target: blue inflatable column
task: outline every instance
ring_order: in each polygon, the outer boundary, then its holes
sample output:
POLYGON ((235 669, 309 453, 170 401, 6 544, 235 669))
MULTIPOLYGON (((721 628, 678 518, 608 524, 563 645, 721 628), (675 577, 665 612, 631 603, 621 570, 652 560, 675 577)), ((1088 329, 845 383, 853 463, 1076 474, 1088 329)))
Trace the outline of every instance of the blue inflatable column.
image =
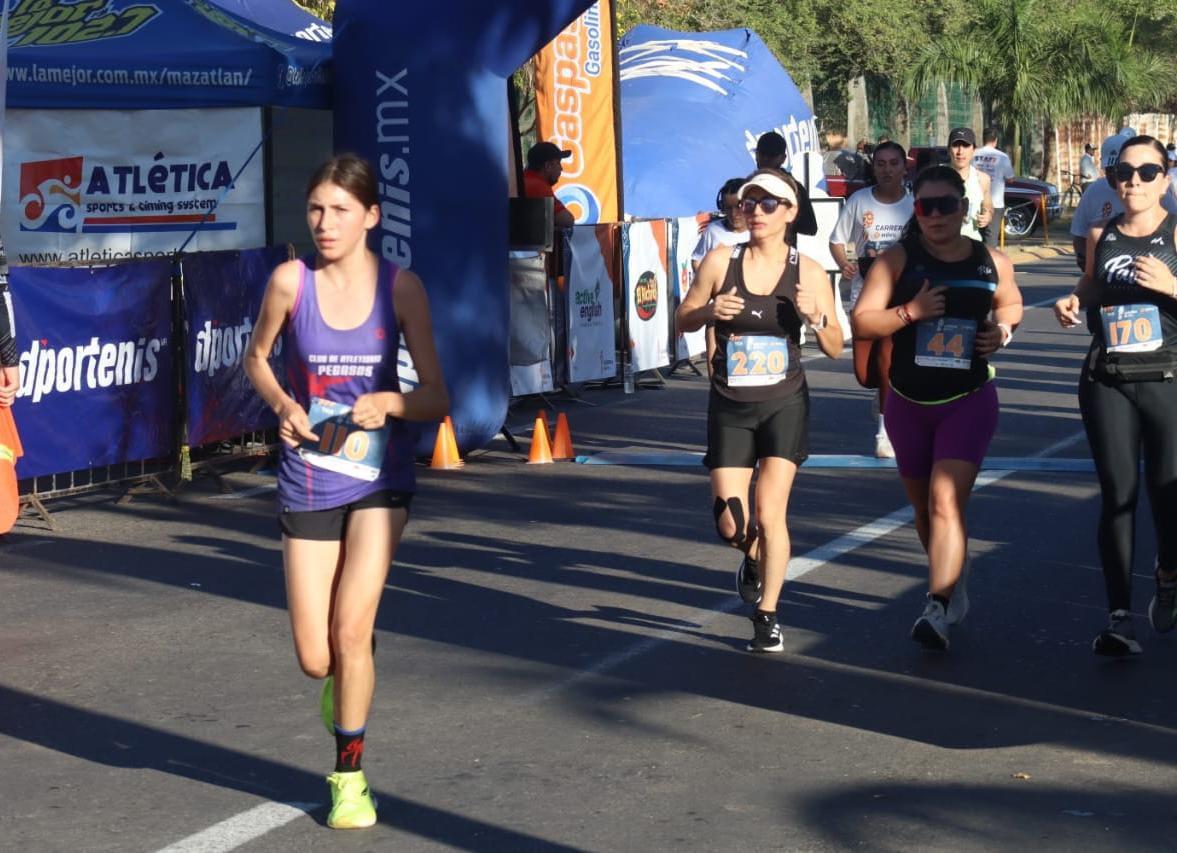
MULTIPOLYGON (((334 18, 334 129, 336 150, 358 152, 376 165, 381 181, 381 223, 374 235, 374 251, 420 274, 430 296, 437 343, 450 394, 457 441, 463 451, 485 445, 502 427, 509 398, 507 224, 509 122, 505 82, 512 72, 592 4, 587 0, 520 0, 507 4, 460 0, 438 7, 425 3, 392 3, 387 0, 338 0, 334 18)), ((428 453, 431 430, 417 449, 428 453)))

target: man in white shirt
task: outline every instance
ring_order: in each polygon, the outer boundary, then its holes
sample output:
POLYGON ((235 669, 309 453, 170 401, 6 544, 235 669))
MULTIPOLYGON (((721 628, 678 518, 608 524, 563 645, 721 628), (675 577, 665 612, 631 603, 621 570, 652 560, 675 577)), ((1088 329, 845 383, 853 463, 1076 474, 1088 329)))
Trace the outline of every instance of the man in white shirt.
MULTIPOLYGON (((906 151, 897 143, 888 141, 878 145, 872 153, 872 165, 876 184, 857 191, 851 195, 842 209, 830 237, 830 252, 845 278, 851 282, 851 306, 861 293, 864 278, 873 260, 901 239, 905 227, 913 216, 913 198, 904 185, 906 174, 906 151), (846 246, 853 246, 856 260, 850 260, 846 246)), ((893 459, 894 453, 880 413, 876 435, 876 457, 893 459)))
POLYGON ((984 231, 987 245, 998 247, 1000 234, 1003 225, 1005 184, 1007 179, 1014 177, 1014 172, 1010 158, 997 147, 998 131, 993 127, 985 129, 983 137, 984 145, 975 151, 972 164, 990 177, 990 196, 993 207, 992 219, 984 231))
POLYGON ((988 227, 992 218, 992 205, 988 175, 973 166, 973 156, 976 149, 975 136, 971 128, 959 127, 950 131, 947 145, 950 157, 950 164, 957 172, 964 182, 968 211, 961 229, 961 235, 983 242, 982 230, 988 227))
MULTIPOLYGON (((1113 178, 1108 171, 1118 162, 1119 152, 1124 143, 1136 135, 1135 129, 1125 127, 1115 135, 1107 137, 1101 145, 1100 158, 1106 179, 1096 181, 1083 193, 1070 227, 1077 266, 1083 271, 1086 260, 1087 238, 1091 229, 1103 226, 1114 216, 1123 212, 1123 206, 1116 192, 1113 178)), ((1170 212, 1177 213, 1177 196, 1170 192, 1164 195, 1161 200, 1162 206, 1170 212)))
POLYGON ((1080 159, 1079 166, 1079 179, 1081 191, 1084 191, 1099 178, 1099 168, 1096 163, 1094 155, 1095 151, 1095 147, 1090 143, 1086 143, 1084 147, 1085 152, 1080 159))

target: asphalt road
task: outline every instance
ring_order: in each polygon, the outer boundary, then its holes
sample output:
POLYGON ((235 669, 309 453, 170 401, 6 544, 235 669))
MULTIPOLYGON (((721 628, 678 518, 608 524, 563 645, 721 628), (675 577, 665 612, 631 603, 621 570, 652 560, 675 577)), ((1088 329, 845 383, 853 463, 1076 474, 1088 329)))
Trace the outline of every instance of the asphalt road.
MULTIPOLYGON (((1154 637, 1142 620, 1143 657, 1125 663, 1098 659, 1088 649, 1107 614, 1093 536, 1099 495, 1091 473, 1036 470, 1042 459, 1085 459, 1074 389, 1086 334, 1059 330, 1045 308, 1031 308, 1012 346, 997 358, 1003 415, 991 453, 1009 467, 986 473, 970 505, 973 610, 946 655, 923 652, 907 635, 921 608, 926 569, 894 470, 813 467, 800 474, 789 511, 795 556, 781 612, 786 653, 754 657, 743 650, 751 628, 731 586, 737 558, 714 538, 705 472, 699 466, 525 465, 500 441, 455 472, 421 471, 419 497, 379 615, 378 683, 364 766, 380 801, 380 823, 369 831, 337 834, 323 825, 332 747, 317 718, 317 687, 296 668, 285 611, 271 476, 227 471, 227 495, 212 478, 199 478, 174 502, 148 495, 118 506, 110 493, 52 503, 57 532, 26 518, 0 548, 0 820, 0 849, 25 851, 582 850, 1173 850, 1177 845, 1177 636, 1154 637)), ((707 386, 683 370, 658 389, 585 391, 585 403, 554 400, 570 417, 577 453, 640 450, 669 455, 702 451, 707 386)), ((847 359, 809 361, 814 453, 858 455, 874 451, 869 395, 854 384, 847 359)), ((1019 268, 1028 305, 1062 295, 1074 282, 1066 257, 1019 268)), ((1151 592, 1152 539, 1142 510, 1134 610, 1143 615, 1151 592)), ((532 413, 522 406, 510 418, 526 441, 532 413)))

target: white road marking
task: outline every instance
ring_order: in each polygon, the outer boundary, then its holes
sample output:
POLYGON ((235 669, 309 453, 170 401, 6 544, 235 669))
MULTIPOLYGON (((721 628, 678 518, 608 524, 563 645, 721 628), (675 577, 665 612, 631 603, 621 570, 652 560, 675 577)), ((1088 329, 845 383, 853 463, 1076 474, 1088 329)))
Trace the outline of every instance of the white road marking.
MULTIPOLYGON (((229 818, 156 852, 158 853, 226 853, 292 821, 318 806, 305 803, 266 803, 229 818)), ((793 581, 910 523, 914 517, 911 507, 903 507, 851 531, 789 562, 788 579, 793 581)), ((524 701, 529 704, 545 700, 587 680, 603 675, 643 655, 664 643, 681 637, 681 631, 663 630, 566 677, 547 687, 527 695, 524 701)), ((742 606, 743 602, 734 596, 713 608, 697 610, 687 621, 695 623, 702 629, 719 617, 728 614, 742 606)), ((1035 453, 1032 458, 1046 457, 1084 439, 1085 433, 1080 431, 1035 453)), ((981 473, 976 482, 974 492, 1017 472, 1006 470, 981 473)))
POLYGON ((297 802, 293 803, 266 802, 160 849, 157 853, 224 853, 235 849, 271 831, 281 827, 319 807, 318 804, 297 802))

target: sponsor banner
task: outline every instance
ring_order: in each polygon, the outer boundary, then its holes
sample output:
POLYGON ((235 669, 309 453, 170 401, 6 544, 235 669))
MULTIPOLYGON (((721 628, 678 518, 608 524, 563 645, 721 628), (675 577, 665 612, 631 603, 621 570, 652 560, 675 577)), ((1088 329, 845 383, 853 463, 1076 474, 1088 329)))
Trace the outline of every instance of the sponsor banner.
MULTIPOLYGON (((674 236, 672 256, 674 260, 676 291, 674 305, 675 310, 687 295, 694 278, 691 256, 699 240, 701 228, 705 226, 698 217, 682 217, 673 221, 672 226, 674 236)), ((676 336, 676 358, 681 360, 690 358, 706 351, 706 326, 693 332, 676 336)))
POLYGON ((667 222, 663 220, 630 223, 624 226, 623 237, 625 299, 628 318, 629 344, 635 373, 666 366, 670 363, 669 340, 671 306, 667 277, 667 222))
POLYGON ((166 111, 9 111, 4 146, 2 228, 10 260, 17 265, 95 264, 121 259, 170 256, 196 231, 186 251, 246 248, 265 244, 264 190, 262 157, 254 157, 235 183, 233 177, 261 139, 260 111, 252 108, 166 111))
POLYGON ((568 273, 566 277, 568 312, 568 345, 569 381, 574 383, 614 377, 617 373, 614 321, 614 297, 613 264, 617 226, 602 224, 591 226, 576 226, 571 229, 567 243, 568 273))
POLYGON ((618 221, 617 172, 613 85, 613 36, 609 0, 599 0, 536 55, 536 136, 573 153, 563 163, 563 174, 554 189, 556 195, 574 216, 577 224, 618 221))
MULTIPOLYGON (((336 149, 355 151, 375 164, 379 180, 381 220, 370 236, 376 253, 418 274, 429 294, 438 352, 450 395, 456 438, 462 451, 482 446, 498 433, 506 417, 510 391, 507 223, 509 119, 503 85, 515 70, 591 4, 582 0, 549 0, 543 3, 489 3, 484 0, 456 0, 444 8, 444 20, 439 24, 438 7, 421 3, 391 3, 386 0, 350 0, 337 6, 333 21, 334 138, 336 149), (464 221, 477 222, 477 228, 455 228, 454 203, 459 198, 464 221)), ((422 455, 429 454, 433 429, 415 448, 422 455)))
POLYGON ((17 464, 17 476, 27 478, 166 456, 173 450, 175 400, 172 379, 170 264, 164 261, 142 261, 95 270, 12 269, 10 283, 15 313, 21 319, 16 331, 22 382, 14 408, 26 454, 17 464))
MULTIPOLYGON (((242 359, 256 320, 269 276, 275 267, 287 259, 287 249, 279 247, 237 252, 206 253, 185 257, 182 263, 185 299, 185 320, 188 332, 185 347, 185 380, 188 421, 187 444, 194 446, 231 438, 256 430, 276 427, 275 416, 254 390, 243 369, 242 359)), ((282 366, 282 337, 277 339, 270 362, 280 380, 285 375, 282 366)))
POLYGON ((554 389, 551 366, 552 330, 549 318, 548 284, 543 255, 517 253, 510 257, 510 358, 511 394, 516 396, 540 393, 554 389))
POLYGON ((330 26, 284 0, 259 3, 252 0, 171 0, 167 3, 133 0, 6 0, 12 12, 7 42, 10 50, 7 79, 11 86, 10 104, 24 108, 79 109, 124 109, 173 107, 276 106, 330 108, 330 26))

